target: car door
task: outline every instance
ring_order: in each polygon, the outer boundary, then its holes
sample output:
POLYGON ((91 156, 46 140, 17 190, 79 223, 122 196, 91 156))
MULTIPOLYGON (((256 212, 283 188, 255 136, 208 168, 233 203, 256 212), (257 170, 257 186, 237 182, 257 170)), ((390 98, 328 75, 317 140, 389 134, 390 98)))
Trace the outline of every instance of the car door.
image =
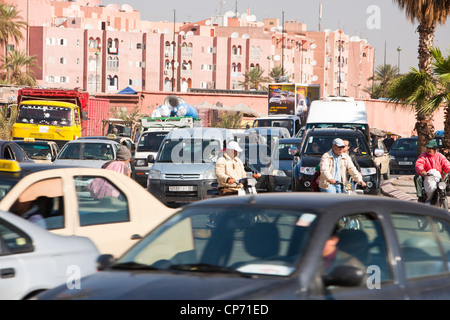
POLYGON ((430 215, 425 215, 420 213, 408 212, 402 214, 394 212, 391 215, 392 223, 395 231, 401 255, 401 263, 407 290, 411 299, 434 299, 445 300, 450 299, 450 269, 449 265, 450 253, 450 221, 446 218, 436 218, 430 215))
MULTIPOLYGON (((315 246, 314 251, 322 254, 317 264, 309 265, 315 274, 310 283, 307 299, 329 299, 333 300, 352 299, 364 300, 379 299, 405 299, 407 295, 398 282, 398 271, 396 266, 392 264, 393 256, 385 228, 377 213, 360 209, 351 214, 329 217, 324 224, 329 225, 328 232, 320 231, 322 237, 326 237, 322 241, 315 239, 322 244, 315 246), (342 286, 331 284, 327 285, 325 279, 331 279, 336 268, 344 266, 357 267, 364 275, 364 281, 358 285, 342 286), (328 241, 333 236, 337 236, 337 250, 335 256, 325 254, 328 241), (345 257, 344 259, 334 259, 338 256, 345 257)), ((311 257, 310 261, 315 261, 311 257)))
POLYGON ((0 300, 20 299, 23 298, 23 293, 26 292, 27 277, 25 263, 24 259, 28 253, 33 251, 33 247, 31 238, 26 233, 2 219, 0 219, 0 300))

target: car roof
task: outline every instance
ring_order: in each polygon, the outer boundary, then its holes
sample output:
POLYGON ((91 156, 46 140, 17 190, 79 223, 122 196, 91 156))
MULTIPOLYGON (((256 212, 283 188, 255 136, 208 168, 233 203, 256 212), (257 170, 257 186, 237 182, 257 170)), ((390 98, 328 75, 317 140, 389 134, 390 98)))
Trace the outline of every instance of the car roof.
POLYGON ((280 143, 301 143, 302 139, 303 138, 282 138, 277 141, 280 143))
POLYGON ((13 141, 17 143, 34 144, 38 144, 42 145, 55 144, 56 146, 56 142, 52 141, 40 140, 31 140, 21 139, 19 140, 15 140, 13 141))
MULTIPOLYGON (((417 211, 420 204, 392 198, 378 197, 371 195, 350 195, 334 194, 314 193, 308 192, 306 193, 268 193, 245 196, 233 196, 214 198, 187 205, 186 207, 218 206, 222 205, 227 206, 233 206, 252 205, 267 207, 288 208, 299 209, 314 212, 325 213, 338 212, 337 207, 360 208, 377 208, 381 205, 389 206, 393 211, 396 207, 406 211, 410 208, 417 211)), ((427 213, 431 213, 440 215, 444 217, 448 217, 444 210, 431 206, 427 206, 427 213)))
POLYGON ((360 130, 348 128, 349 129, 339 128, 312 128, 314 129, 309 129, 306 134, 309 135, 313 134, 314 135, 334 135, 339 136, 337 135, 356 136, 360 136, 364 137, 364 135, 360 130))
POLYGON ((109 139, 84 139, 78 140, 73 140, 66 143, 68 144, 72 144, 89 143, 100 143, 98 142, 109 144, 119 144, 117 141, 109 139))

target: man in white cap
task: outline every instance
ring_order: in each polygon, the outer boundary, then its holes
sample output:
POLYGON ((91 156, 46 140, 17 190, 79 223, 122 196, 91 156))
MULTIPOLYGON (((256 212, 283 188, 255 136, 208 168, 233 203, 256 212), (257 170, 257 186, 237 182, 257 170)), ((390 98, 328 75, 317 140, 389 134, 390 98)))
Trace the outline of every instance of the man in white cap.
POLYGON ((322 157, 320 163, 320 168, 319 187, 322 192, 335 193, 343 193, 342 185, 335 183, 341 182, 345 185, 347 181, 347 172, 351 176, 353 180, 365 187, 366 185, 362 178, 361 174, 357 170, 350 157, 345 151, 346 146, 343 140, 339 138, 333 139, 332 149, 325 153, 322 157))
POLYGON ((216 163, 215 168, 216 177, 218 182, 219 194, 221 196, 230 195, 234 195, 238 194, 238 188, 236 188, 236 184, 238 184, 239 180, 246 177, 246 172, 243 164, 241 160, 237 157, 238 153, 243 151, 242 149, 236 141, 231 141, 227 143, 226 149, 222 157, 220 157, 216 163))

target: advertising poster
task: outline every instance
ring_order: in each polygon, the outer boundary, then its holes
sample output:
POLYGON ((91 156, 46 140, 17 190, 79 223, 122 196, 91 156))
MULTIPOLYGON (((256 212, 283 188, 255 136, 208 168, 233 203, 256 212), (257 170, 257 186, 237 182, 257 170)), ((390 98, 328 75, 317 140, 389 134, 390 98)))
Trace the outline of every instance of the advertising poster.
POLYGON ((274 84, 268 84, 268 115, 279 115, 281 114, 286 115, 294 115, 295 113, 296 100, 295 93, 295 84, 285 83, 278 83, 274 84))
POLYGON ((316 100, 320 100, 320 85, 301 85, 297 84, 295 88, 296 108, 296 114, 300 116, 302 119, 306 119, 310 106, 312 101, 316 100))

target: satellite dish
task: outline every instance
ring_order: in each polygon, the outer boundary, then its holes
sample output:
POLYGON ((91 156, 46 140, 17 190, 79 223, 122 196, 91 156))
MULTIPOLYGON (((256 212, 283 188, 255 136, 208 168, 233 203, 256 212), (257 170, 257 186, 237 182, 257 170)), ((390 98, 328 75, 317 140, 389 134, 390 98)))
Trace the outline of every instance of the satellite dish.
POLYGON ((276 55, 272 58, 276 61, 280 61, 281 57, 278 55, 276 55))
POLYGON ((174 62, 174 66, 176 69, 179 65, 179 63, 178 62, 174 62))
POLYGON ((312 67, 313 66, 317 65, 317 61, 316 60, 312 60, 311 63, 312 67))
POLYGON ((224 17, 235 17, 235 13, 232 11, 227 11, 226 13, 225 11, 224 17))
POLYGON ((246 20, 249 22, 253 22, 257 21, 257 17, 254 15, 250 15, 246 17, 246 20))
POLYGON ((179 34, 180 36, 184 36, 185 35, 185 31, 180 31, 179 34))
POLYGON ((192 36, 195 34, 191 31, 188 31, 186 34, 186 36, 192 36))
POLYGON ((133 12, 133 8, 129 5, 127 4, 125 4, 121 6, 121 10, 125 11, 126 12, 133 12))
POLYGON ((318 80, 318 76, 316 75, 315 74, 312 78, 312 81, 317 81, 318 80))
POLYGON ((312 48, 310 49, 314 49, 318 46, 314 43, 312 43, 310 47, 312 48))
POLYGON ((206 20, 205 23, 205 25, 210 26, 212 24, 211 20, 206 20))
POLYGON ((93 29, 92 25, 90 24, 86 24, 85 27, 86 30, 90 30, 93 29))
POLYGON ((171 30, 168 28, 164 29, 164 33, 163 31, 164 34, 169 34, 171 30))
POLYGON ((238 38, 239 36, 238 32, 234 32, 231 34, 231 38, 238 38))
POLYGON ((249 34, 243 34, 242 37, 244 39, 249 39, 250 38, 249 34))

